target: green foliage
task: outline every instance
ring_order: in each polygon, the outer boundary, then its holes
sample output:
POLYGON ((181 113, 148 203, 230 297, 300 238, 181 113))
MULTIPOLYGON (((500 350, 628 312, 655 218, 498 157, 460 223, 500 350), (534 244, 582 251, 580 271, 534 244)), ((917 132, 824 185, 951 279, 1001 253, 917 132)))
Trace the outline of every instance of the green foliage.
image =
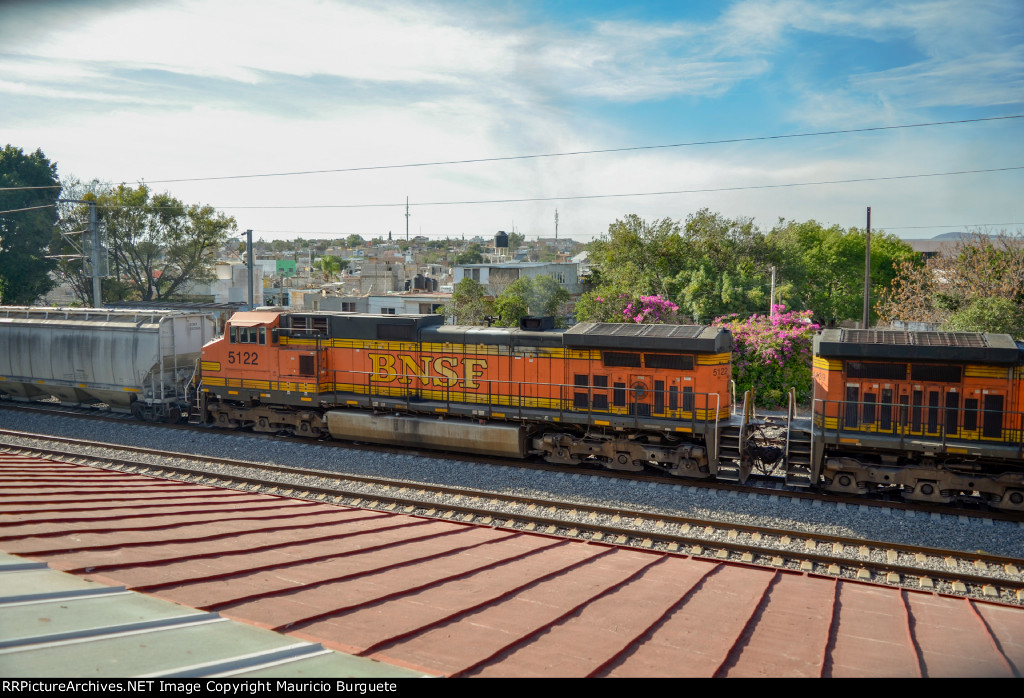
POLYGON ((57 266, 45 257, 54 234, 57 219, 56 202, 60 192, 56 168, 39 149, 27 155, 20 149, 8 144, 0 153, 0 187, 42 187, 37 189, 28 189, 0 191, 0 210, 13 212, 0 215, 0 299, 3 303, 23 305, 30 304, 51 289, 53 284, 48 273, 57 266))
POLYGON ((1017 339, 1024 339, 1024 308, 1005 297, 978 297, 968 302, 965 307, 953 313, 942 327, 950 331, 987 332, 991 333, 1008 334, 1017 339))
POLYGON ((236 229, 235 220, 217 212, 209 205, 187 205, 167 194, 152 195, 144 184, 135 189, 122 184, 115 188, 104 191, 96 197, 101 222, 106 226, 112 274, 117 283, 105 284, 104 298, 120 300, 135 297, 145 301, 168 298, 193 283, 212 280, 215 255, 236 229), (107 295, 107 288, 114 294, 114 299, 107 295))
POLYGON ((813 335, 819 326, 810 321, 811 311, 784 313, 785 306, 777 305, 770 316, 753 315, 743 321, 734 315, 715 319, 714 324, 731 330, 734 338, 733 359, 733 379, 736 383, 738 395, 753 389, 756 405, 764 407, 773 407, 785 404, 787 394, 790 388, 796 388, 797 402, 805 402, 810 398, 812 385, 811 364, 813 335))
POLYGON ((582 294, 575 306, 575 317, 578 322, 627 322, 624 312, 625 307, 634 300, 632 290, 626 287, 609 284, 600 284, 599 289, 582 294))
POLYGON ((482 246, 478 243, 472 243, 466 250, 455 257, 455 264, 459 265, 478 264, 483 263, 482 246))
POLYGON ((493 303, 486 298, 486 289, 482 284, 470 278, 465 278, 454 287, 451 302, 439 308, 437 312, 443 314, 455 324, 468 325, 482 325, 486 322, 485 318, 494 314, 493 303))
POLYGON ((494 310, 499 316, 498 325, 508 327, 517 327, 523 317, 528 315, 561 317, 560 308, 570 300, 570 294, 551 277, 541 276, 533 279, 522 277, 511 283, 494 302, 494 310))
POLYGON ((324 275, 325 281, 330 282, 332 278, 340 273, 347 265, 347 261, 344 262, 336 256, 332 255, 325 255, 316 261, 315 265, 324 275))
POLYGON ((953 322, 957 326, 1000 326, 994 312, 1001 307, 1006 313, 1007 327, 1012 327, 1017 313, 1024 305, 1024 237, 1019 233, 1015 236, 1003 232, 992 236, 977 233, 961 237, 923 264, 906 262, 900 265, 890 285, 880 294, 876 308, 885 322, 910 321, 945 323, 953 322), (992 303, 990 299, 1003 299, 1006 303, 992 303))
MULTIPOLYGON (((794 305, 812 310, 815 319, 823 324, 833 326, 844 320, 863 319, 863 293, 866 246, 866 232, 855 228, 845 230, 838 226, 826 228, 814 220, 800 223, 792 221, 778 224, 767 237, 779 250, 779 275, 792 285, 786 297, 794 305)), ((919 257, 908 245, 892 235, 877 231, 871 237, 871 293, 874 298, 892 281, 900 264, 906 262, 911 263, 919 257)))
POLYGON ((673 277, 685 264, 687 253, 681 240, 679 223, 666 218, 651 224, 632 213, 610 225, 607 234, 591 244, 590 255, 592 262, 600 266, 600 283, 618 287, 632 288, 639 293, 661 293, 665 291, 664 280, 673 277))

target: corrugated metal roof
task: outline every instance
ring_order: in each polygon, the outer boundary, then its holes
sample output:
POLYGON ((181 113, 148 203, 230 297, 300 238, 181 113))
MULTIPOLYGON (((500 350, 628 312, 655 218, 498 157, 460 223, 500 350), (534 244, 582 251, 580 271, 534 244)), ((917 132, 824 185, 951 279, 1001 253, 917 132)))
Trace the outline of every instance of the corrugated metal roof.
MULTIPOLYGON (((220 489, 43 461, 0 456, 0 548, 84 577, 288 635, 285 646, 303 641, 427 673, 455 676, 928 676, 1019 676, 1024 662, 1024 609, 775 569, 563 539, 515 530, 349 508, 289 498, 220 489)), ((213 633, 210 652, 230 645, 215 634, 213 621, 190 633, 213 633)), ((135 650, 122 643, 116 650, 128 658, 135 650)), ((210 618, 182 612, 186 623, 210 618)), ((4 628, 34 623, 29 616, 4 628)), ((178 646, 205 647, 198 639, 178 646)))

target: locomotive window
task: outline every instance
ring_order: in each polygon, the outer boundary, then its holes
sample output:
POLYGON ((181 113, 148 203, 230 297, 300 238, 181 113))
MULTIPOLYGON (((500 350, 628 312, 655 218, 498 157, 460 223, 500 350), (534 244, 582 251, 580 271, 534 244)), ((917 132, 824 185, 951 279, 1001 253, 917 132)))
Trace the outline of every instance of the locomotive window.
POLYGON ((875 393, 866 393, 864 394, 863 415, 863 421, 868 424, 873 424, 875 419, 877 396, 875 393))
POLYGON ((665 408, 665 385, 664 381, 654 381, 654 411, 657 413, 663 413, 665 408))
POLYGON ((584 374, 574 374, 574 385, 580 387, 585 387, 589 386, 589 377, 584 374))
POLYGON ((845 415, 844 426, 852 428, 858 427, 858 402, 859 388, 855 386, 847 386, 846 391, 846 401, 843 407, 845 415))
POLYGON ((984 395, 984 409, 982 433, 983 437, 996 438, 1002 438, 1003 404, 1003 395, 984 395))
POLYGON ((644 357, 646 367, 651 368, 660 368, 680 370, 693 370, 694 366, 694 357, 689 355, 651 354, 647 353, 644 357))
POLYGON ((945 431, 947 435, 956 435, 958 428, 959 394, 955 392, 951 391, 946 393, 946 404, 945 431))
POLYGON ((893 392, 891 388, 889 389, 883 389, 881 394, 882 398, 882 403, 880 407, 880 412, 881 430, 888 431, 892 429, 892 410, 893 392))
POLYGON ((979 399, 965 399, 964 430, 972 431, 977 429, 977 412, 979 404, 979 399))
POLYGON ((938 421, 939 417, 938 413, 939 399, 939 391, 929 391, 929 401, 927 427, 929 433, 936 433, 938 430, 938 421))
POLYGON ((237 328, 233 326, 230 326, 229 331, 230 343, 238 343, 237 334, 237 328))
POLYGON ((608 376, 596 375, 593 378, 593 383, 594 387, 599 388, 608 388, 608 376))
POLYGON ((641 367, 641 358, 639 353, 613 352, 603 352, 603 359, 605 366, 612 367, 641 367))
POLYGON ((314 356, 301 355, 299 358, 299 374, 309 376, 314 375, 314 356))
POLYGON ((846 361, 846 373, 848 377, 853 378, 877 379, 886 380, 905 380, 907 372, 907 365, 902 363, 867 363, 856 361, 846 361))
POLYGON ((401 340, 412 341, 415 339, 414 334, 414 326, 410 324, 377 324, 377 338, 384 340, 401 340))
POLYGON ((614 383, 613 398, 613 404, 618 407, 625 406, 626 404, 626 384, 617 382, 614 383))
POLYGON ((948 366, 924 364, 915 364, 911 366, 911 379, 915 381, 930 382, 950 382, 957 383, 961 382, 962 366, 948 366))
POLYGON ((266 327, 260 327, 258 331, 259 331, 259 340, 258 342, 261 346, 266 344, 266 327))

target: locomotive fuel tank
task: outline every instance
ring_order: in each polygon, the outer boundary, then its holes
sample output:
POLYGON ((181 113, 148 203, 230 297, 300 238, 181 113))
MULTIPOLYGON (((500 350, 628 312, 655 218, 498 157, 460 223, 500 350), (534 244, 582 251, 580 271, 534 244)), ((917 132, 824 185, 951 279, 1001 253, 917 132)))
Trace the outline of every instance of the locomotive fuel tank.
POLYGON ((355 410, 333 410, 326 413, 327 428, 332 437, 344 440, 436 449, 506 457, 522 458, 526 456, 525 429, 519 425, 417 417, 394 414, 381 415, 355 410))

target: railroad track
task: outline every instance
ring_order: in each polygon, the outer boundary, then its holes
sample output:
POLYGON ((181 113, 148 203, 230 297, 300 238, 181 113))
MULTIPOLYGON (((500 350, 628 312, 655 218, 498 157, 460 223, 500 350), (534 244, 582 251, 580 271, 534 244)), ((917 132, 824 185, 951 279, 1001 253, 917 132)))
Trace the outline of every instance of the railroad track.
MULTIPOLYGON (((697 480, 668 476, 652 471, 635 473, 610 471, 598 466, 561 466, 539 461, 511 461, 494 457, 459 453, 452 455, 460 461, 574 475, 584 473, 589 476, 604 477, 627 482, 656 483, 687 487, 700 487, 725 493, 770 496, 783 496, 797 500, 824 502, 856 507, 882 508, 903 512, 913 512, 926 515, 954 513, 959 516, 997 521, 1024 522, 1024 514, 990 510, 980 499, 966 498, 956 506, 904 501, 886 496, 848 496, 785 486, 783 478, 770 475, 752 474, 746 484, 719 481, 697 480)), ((0 400, 0 408, 63 417, 144 425, 151 428, 211 432, 209 427, 192 423, 167 424, 152 422, 139 422, 129 415, 89 406, 67 406, 55 401, 28 403, 0 400)), ((398 446, 336 441, 325 437, 313 438, 289 436, 302 443, 315 443, 324 446, 378 453, 440 457, 448 455, 437 451, 416 450, 398 446)), ((211 430, 226 436, 239 435, 258 440, 278 441, 281 436, 233 430, 211 430)))
POLYGON ((979 552, 973 553, 749 525, 531 497, 511 496, 459 487, 431 485, 238 460, 206 457, 0 430, 1 451, 151 476, 340 505, 408 514, 646 550, 762 566, 841 579, 851 579, 918 590, 1024 605, 1024 560, 979 552), (84 448, 110 451, 102 456, 81 454, 84 448))

